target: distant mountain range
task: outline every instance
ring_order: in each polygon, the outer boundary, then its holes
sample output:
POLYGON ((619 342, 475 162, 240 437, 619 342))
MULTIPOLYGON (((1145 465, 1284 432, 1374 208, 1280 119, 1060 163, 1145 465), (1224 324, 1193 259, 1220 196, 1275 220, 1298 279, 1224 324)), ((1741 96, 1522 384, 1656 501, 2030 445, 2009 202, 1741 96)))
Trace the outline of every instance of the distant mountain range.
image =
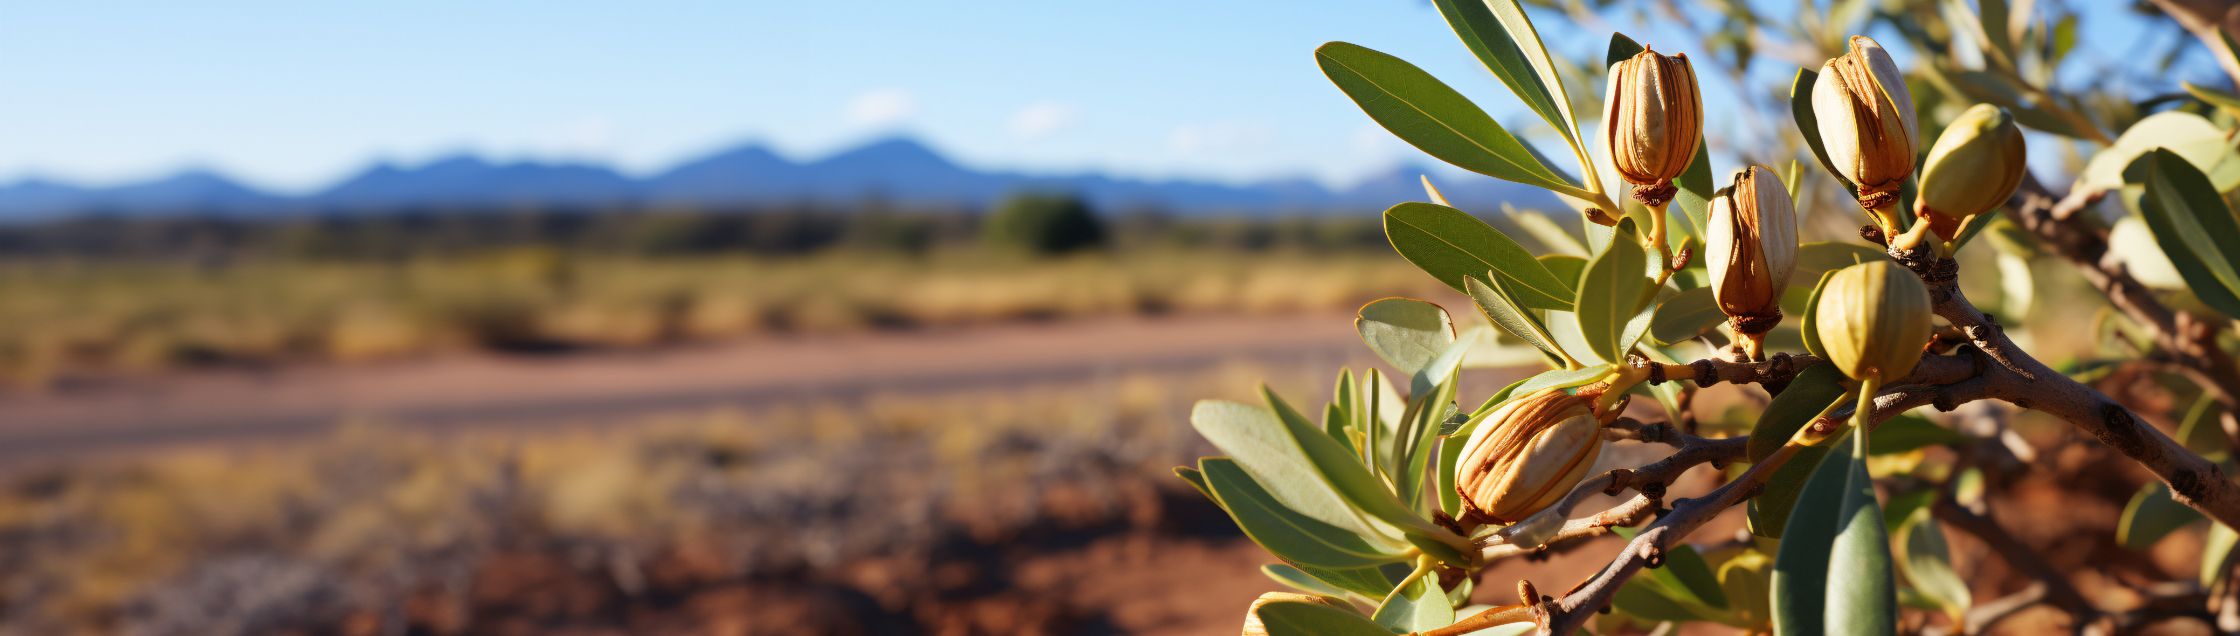
POLYGON ((89 187, 35 178, 0 185, 0 220, 29 220, 93 214, 133 216, 199 214, 246 216, 373 213, 405 210, 516 209, 560 208, 593 209, 663 206, 721 208, 800 203, 847 204, 875 198, 897 205, 983 206, 1017 190, 1064 191, 1083 195, 1105 211, 1155 207, 1181 213, 1342 213, 1380 210, 1398 202, 1425 198, 1417 177, 1430 172, 1450 201, 1480 211, 1491 211, 1501 202, 1543 207, 1561 205, 1545 191, 1458 172, 1403 165, 1342 189, 1302 178, 1235 184, 1198 180, 1145 180, 1096 173, 1046 174, 979 170, 959 165, 914 139, 890 137, 811 161, 793 161, 759 145, 746 145, 691 160, 649 177, 633 177, 595 163, 495 162, 465 154, 410 167, 382 163, 317 192, 296 197, 263 192, 207 170, 190 170, 157 180, 104 187, 89 187))

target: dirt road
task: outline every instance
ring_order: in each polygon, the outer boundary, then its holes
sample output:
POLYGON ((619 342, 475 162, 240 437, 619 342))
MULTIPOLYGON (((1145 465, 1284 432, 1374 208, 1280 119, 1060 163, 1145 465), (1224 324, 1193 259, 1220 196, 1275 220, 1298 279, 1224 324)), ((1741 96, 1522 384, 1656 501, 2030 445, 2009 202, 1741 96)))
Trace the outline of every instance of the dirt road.
POLYGON ((868 392, 930 392, 1082 379, 1119 372, 1188 370, 1240 359, 1274 363, 1334 363, 1361 351, 1347 314, 1315 314, 1271 317, 1208 316, 1122 319, 747 341, 644 351, 532 356, 460 356, 359 366, 317 365, 255 371, 219 370, 99 383, 43 393, 0 395, 0 463, 179 444, 316 435, 355 418, 415 427, 540 426, 613 419, 639 413, 728 406, 752 407, 791 400, 843 398, 868 392))

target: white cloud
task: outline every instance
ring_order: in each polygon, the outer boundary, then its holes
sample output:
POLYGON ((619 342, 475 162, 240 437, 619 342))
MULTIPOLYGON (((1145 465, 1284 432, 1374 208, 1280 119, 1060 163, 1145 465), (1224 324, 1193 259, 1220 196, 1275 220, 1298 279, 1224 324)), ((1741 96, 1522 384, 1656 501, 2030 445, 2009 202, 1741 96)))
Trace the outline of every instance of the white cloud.
POLYGON ((1072 105, 1053 101, 1042 101, 1027 105, 1015 113, 1010 120, 1009 126, 1014 135, 1030 139, 1037 139, 1049 136, 1071 126, 1075 121, 1076 110, 1072 105))
POLYGON ((1259 149, 1270 143, 1275 136, 1266 125, 1240 122, 1212 122, 1177 126, 1170 132, 1168 140, 1171 150, 1186 154, 1215 153, 1234 153, 1259 149))
POLYGON ((917 104, 914 94, 903 88, 887 87, 867 91, 852 97, 847 108, 847 117, 851 123, 866 127, 886 127, 903 122, 916 114, 917 104))

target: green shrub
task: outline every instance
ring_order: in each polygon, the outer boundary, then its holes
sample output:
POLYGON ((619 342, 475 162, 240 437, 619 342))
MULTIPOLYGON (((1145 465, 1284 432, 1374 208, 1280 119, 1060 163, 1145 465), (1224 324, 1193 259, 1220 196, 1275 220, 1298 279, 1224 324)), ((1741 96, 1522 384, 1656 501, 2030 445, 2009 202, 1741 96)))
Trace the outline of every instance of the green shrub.
POLYGON ((1077 196, 1029 193, 1012 196, 997 206, 985 221, 982 234, 985 242, 993 248, 1022 251, 1038 255, 1054 255, 1105 246, 1107 238, 1106 228, 1087 203, 1077 196))

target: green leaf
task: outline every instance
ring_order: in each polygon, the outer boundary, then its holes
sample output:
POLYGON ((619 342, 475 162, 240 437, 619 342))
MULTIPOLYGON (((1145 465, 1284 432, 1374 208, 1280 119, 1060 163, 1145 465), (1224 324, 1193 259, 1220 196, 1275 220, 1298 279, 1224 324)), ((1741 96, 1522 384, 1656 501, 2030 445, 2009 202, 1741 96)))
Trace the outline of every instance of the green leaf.
POLYGON ((1294 566, 1287 564, 1268 564, 1261 567, 1261 572, 1270 579, 1299 591, 1306 593, 1345 599, 1349 591, 1319 579, 1294 566))
POLYGON ((1473 302, 1490 321, 1508 333, 1529 344, 1551 357, 1561 360, 1564 356, 1563 351, 1554 341, 1545 324, 1530 311, 1521 307, 1506 291, 1506 285, 1499 282, 1498 277, 1488 277, 1500 287, 1489 286, 1477 278, 1466 278, 1468 293, 1473 302))
MULTIPOLYGON (((1443 424, 1454 411, 1455 381, 1451 374, 1438 384, 1417 391, 1403 416, 1399 437, 1405 444, 1396 455, 1394 465, 1386 472, 1398 476, 1395 486, 1399 500, 1410 507, 1412 513, 1420 509, 1427 502, 1421 491, 1427 485, 1426 474, 1432 463, 1432 451, 1443 424)), ((1429 536, 1452 535, 1443 531, 1429 536)), ((1467 564, 1466 560, 1457 558, 1453 562, 1467 564)), ((1411 537, 1425 533, 1411 532, 1411 537)))
POLYGON ((1576 129, 1577 119, 1546 51, 1529 19, 1515 0, 1434 0, 1434 4, 1455 32, 1481 62, 1574 148, 1582 147, 1576 129))
POLYGON ((1392 636, 1392 632, 1356 612, 1316 603, 1297 601, 1274 601, 1262 605, 1256 612, 1270 636, 1392 636))
POLYGON ((1774 624, 1776 632, 1803 634, 1894 634, 1897 611, 1894 577, 1888 536, 1864 462, 1865 434, 1852 434, 1852 454, 1832 454, 1814 473, 1805 486, 1806 495, 1793 510, 1774 565, 1774 624))
POLYGON ((2127 180, 2136 177, 2145 187, 2140 210, 2153 234, 2185 281, 2202 301, 2228 316, 2240 317, 2240 223, 2208 180, 2185 159, 2166 149, 2155 149, 2135 162, 2126 173, 2127 180))
POLYGON ((1453 208, 1413 201, 1394 206, 1384 212, 1384 225, 1390 243, 1402 256, 1450 287, 1466 293, 1465 279, 1487 277, 1489 270, 1509 284, 1523 308, 1569 310, 1573 293, 1570 285, 1554 276, 1529 251, 1483 221, 1453 208))
MULTIPOLYGON (((1560 281, 1576 281, 1584 271, 1588 261, 1586 257, 1563 254, 1548 254, 1536 258, 1560 281)), ((1589 253, 1582 247, 1580 254, 1589 253)))
POLYGON ((1621 224, 1621 230, 1614 234, 1609 245, 1590 262, 1580 279, 1575 314, 1579 329, 1591 350, 1606 361, 1621 361, 1631 343, 1621 341, 1627 323, 1637 312, 1644 293, 1652 282, 1645 275, 1647 264, 1646 256, 1633 233, 1621 224))
MULTIPOLYGON (((1829 364, 1811 366, 1801 372, 1781 394, 1775 397, 1761 415, 1750 436, 1748 450, 1752 462, 1764 461, 1789 440, 1794 433, 1845 394, 1842 374, 1829 364)), ((1750 529, 1760 537, 1781 538, 1792 509, 1797 503, 1805 482, 1828 452, 1828 445, 1804 447, 1774 473, 1762 493, 1750 501, 1748 515, 1750 529)))
POLYGON ((1698 150, 1689 165, 1674 182, 1677 189, 1673 203, 1668 210, 1668 215, 1674 215, 1687 222, 1672 224, 1685 232, 1671 238, 1677 240, 1684 237, 1704 241, 1708 235, 1708 204, 1717 192, 1709 160, 1708 144, 1699 144, 1698 150))
MULTIPOLYGON (((1264 409, 1231 402, 1209 400, 1198 402, 1192 413, 1192 424, 1203 437, 1228 454, 1284 508, 1331 527, 1362 536, 1394 554, 1406 550, 1399 528, 1409 526, 1413 516, 1367 472, 1367 468, 1319 429, 1309 429, 1301 436, 1292 424, 1264 409)), ((1210 470, 1207 479, 1220 490, 1210 470)))
MULTIPOLYGON (((1656 621, 1717 621, 1723 619, 1728 603, 1725 591, 1700 553, 1692 545, 1680 544, 1667 549, 1664 567, 1643 570, 1621 587, 1612 602, 1616 609, 1636 617, 1656 621)), ((1619 537, 1629 541, 1639 534, 1638 530, 1621 526, 1610 528, 1619 537)))
POLYGON ((2152 481, 2143 487, 2130 499, 2119 518, 2117 530, 2117 541, 2128 549, 2144 551, 2171 533, 2189 524, 2203 520, 2203 516, 2192 508, 2175 501, 2166 485, 2159 481, 2152 481))
POLYGON ((1248 537, 1279 558, 1302 564, 1345 569, 1407 561, 1404 552, 1351 530, 1319 521, 1284 505, 1233 461, 1220 458, 1207 458, 1200 461, 1199 467, 1216 498, 1248 537))
POLYGON ((2217 582, 2224 572, 2224 562, 2229 556, 2236 543, 2240 543, 2240 533, 2236 533, 2232 528, 2222 523, 2212 523, 2205 537, 2201 558, 2202 562, 2199 579, 2202 586, 2208 587, 2217 582))
MULTIPOLYGON (((1546 215, 1536 210, 1519 209, 1505 202, 1502 207, 1507 218, 1522 229, 1552 254, 1541 255, 1540 259, 1546 264, 1553 257, 1574 258, 1583 265, 1585 255, 1589 254, 1588 248, 1579 240, 1546 215)), ((1563 278, 1562 272, 1556 271, 1558 278, 1563 278)))
POLYGON ((2187 412, 2182 420, 2175 438, 2188 449, 2213 461, 2220 461, 2231 455, 2231 442, 2222 430, 2221 421, 2224 410, 2211 395, 2203 395, 2187 412))
POLYGON ((1653 341, 1660 345, 1669 345, 1698 337, 1725 321, 1726 317, 1716 301, 1710 287, 1700 287, 1681 292, 1664 301, 1657 309, 1650 331, 1653 341))
POLYGON ((2205 103, 2234 116, 2240 116, 2240 95, 2214 88, 2200 85, 2189 82, 2181 82, 2181 87, 2187 92, 2205 103))
POLYGON ((1316 580, 1358 595, 1367 600, 1381 599, 1389 593, 1393 587, 1394 581, 1384 573, 1382 567, 1369 567, 1346 569, 1334 569, 1294 563, 1290 565, 1300 572, 1316 580))
POLYGON ((1591 199, 1593 194, 1542 163, 1537 153, 1502 127, 1492 117, 1455 90, 1414 65, 1384 53, 1345 42, 1329 42, 1316 49, 1316 58, 1325 75, 1381 126, 1422 151, 1452 165, 1500 179, 1546 188, 1567 195, 1591 199))
POLYGON ((1218 500, 1213 495, 1202 473, 1195 468, 1186 466, 1179 466, 1172 469, 1177 476, 1183 479, 1202 495, 1218 504, 1218 500))
POLYGON ((2179 111, 2168 111, 2150 116, 2131 126, 2108 147, 2093 155, 2073 187, 2087 191, 2099 191, 2119 188, 2127 185, 2127 169, 2141 157, 2158 148, 2165 148, 2182 157, 2211 180, 2218 192, 2228 192, 2240 186, 2240 147, 2217 126, 2201 116, 2179 111))
POLYGON ((1455 614, 1445 592, 1437 583, 1437 576, 1425 576, 1404 588, 1394 590, 1379 606, 1372 617, 1374 622, 1394 632, 1420 632, 1447 626, 1455 622, 1455 614))
MULTIPOLYGON (((1900 549, 1898 565, 1912 588, 1922 595, 1933 600, 1955 621, 1961 620, 1973 601, 1968 583, 1954 570, 1946 541, 1938 524, 1927 508, 1918 508, 1906 516, 1904 522, 1897 526, 1896 544, 1900 549)), ((1874 436, 1879 437, 1884 431, 1877 429, 1874 436)))
POLYGON ((1872 439, 1872 453, 1876 455, 1887 455, 1907 452, 1930 446, 1959 444, 1973 440, 1966 435, 1938 425, 1922 417, 1907 414, 1895 417, 1877 426, 1872 439))
POLYGON ((1568 388, 1586 385, 1598 380, 1612 372, 1616 367, 1611 363, 1603 363, 1572 370, 1552 370, 1538 374, 1526 380, 1516 388, 1514 395, 1527 395, 1551 388, 1568 388))
POLYGON ((1887 259, 1887 255, 1881 250, 1855 242, 1813 242, 1799 245, 1796 266, 1797 275, 1815 277, 1823 273, 1857 264, 1887 259))
POLYGON ((1819 337, 1816 324, 1817 305, 1821 298, 1823 290, 1836 271, 1828 270, 1821 275, 1811 291, 1801 315, 1800 324, 1800 333, 1804 346, 1808 353, 1825 358, 1827 352, 1819 337))
POLYGON ((1799 69, 1791 88, 1790 102, 1792 118, 1807 146, 1826 172, 1852 196, 1856 198, 1857 186, 1847 180, 1832 162, 1820 137, 1816 118, 1811 101, 1812 91, 1818 78, 1815 69, 1799 69))
POLYGON ((1456 341, 1456 334, 1453 322, 1443 308, 1431 302, 1408 298, 1391 297, 1370 302, 1358 310, 1355 325, 1364 343, 1381 358, 1405 374, 1414 375, 1422 373, 1456 341))

